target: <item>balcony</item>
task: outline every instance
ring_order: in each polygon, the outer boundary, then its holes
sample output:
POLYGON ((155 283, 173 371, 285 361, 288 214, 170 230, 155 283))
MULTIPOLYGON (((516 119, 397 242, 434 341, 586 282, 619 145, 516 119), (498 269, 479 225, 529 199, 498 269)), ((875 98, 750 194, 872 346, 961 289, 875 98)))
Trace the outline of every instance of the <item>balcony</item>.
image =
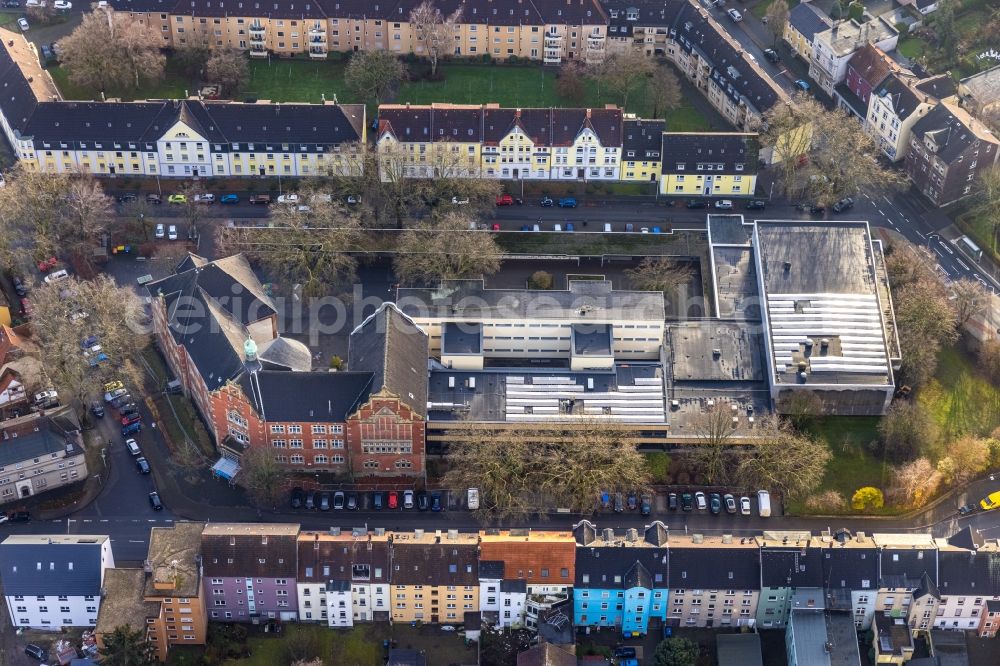
POLYGON ((309 53, 310 59, 314 59, 318 60, 327 58, 328 53, 325 46, 321 47, 315 46, 310 46, 309 53))
POLYGON ((545 47, 561 46, 564 39, 564 35, 560 33, 545 33, 544 38, 544 43, 545 47))
POLYGON ((316 25, 311 28, 309 32, 310 36, 322 35, 325 36, 325 30, 321 25, 316 25))
POLYGON ((268 54, 267 50, 261 46, 254 46, 249 49, 249 54, 251 58, 267 58, 268 54))
POLYGON ((255 33, 251 32, 249 40, 251 44, 263 44, 265 41, 265 36, 263 32, 255 33))
POLYGON ((310 45, 326 45, 326 39, 325 35, 310 35, 309 40, 310 45))

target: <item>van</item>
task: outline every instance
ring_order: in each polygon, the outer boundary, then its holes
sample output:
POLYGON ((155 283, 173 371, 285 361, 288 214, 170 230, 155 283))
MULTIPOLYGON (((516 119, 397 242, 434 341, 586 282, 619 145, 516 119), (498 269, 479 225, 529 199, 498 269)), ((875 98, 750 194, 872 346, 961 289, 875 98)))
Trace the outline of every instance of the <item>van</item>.
POLYGON ((553 225, 555 226, 554 227, 553 230, 556 232, 560 232, 562 231, 562 227, 561 224, 557 223, 553 225))
POLYGON ((608 233, 612 232, 612 227, 610 223, 605 223, 604 226, 604 233, 608 233))
POLYGON ((760 517, 769 517, 771 514, 771 508, 769 494, 767 490, 760 490, 757 492, 758 506, 758 510, 760 517))
POLYGON ((65 280, 70 277, 67 271, 63 269, 51 273, 44 278, 44 282, 48 284, 57 283, 65 280))
POLYGON ((141 451, 137 443, 134 439, 130 438, 126 440, 125 444, 131 455, 136 456, 141 456, 141 451))
POLYGON ((173 379, 166 384, 166 392, 173 394, 180 394, 183 390, 181 382, 177 379, 173 379))
POLYGON ((467 506, 469 510, 478 510, 480 502, 479 499, 479 492, 477 488, 468 488, 467 493, 467 506))

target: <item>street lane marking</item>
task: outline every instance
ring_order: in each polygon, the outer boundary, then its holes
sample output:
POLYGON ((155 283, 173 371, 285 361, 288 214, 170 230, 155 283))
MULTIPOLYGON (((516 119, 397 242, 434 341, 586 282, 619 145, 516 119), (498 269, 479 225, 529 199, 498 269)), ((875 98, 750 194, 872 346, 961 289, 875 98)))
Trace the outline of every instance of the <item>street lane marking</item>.
POLYGON ((142 544, 146 543, 145 540, 129 540, 129 543, 133 543, 142 544))
POLYGON ((966 271, 971 271, 970 267, 964 263, 961 259, 956 257, 955 260, 958 264, 962 266, 966 271))
POLYGON ((932 245, 932 249, 936 252, 942 257, 946 256, 944 252, 943 252, 937 247, 932 245))

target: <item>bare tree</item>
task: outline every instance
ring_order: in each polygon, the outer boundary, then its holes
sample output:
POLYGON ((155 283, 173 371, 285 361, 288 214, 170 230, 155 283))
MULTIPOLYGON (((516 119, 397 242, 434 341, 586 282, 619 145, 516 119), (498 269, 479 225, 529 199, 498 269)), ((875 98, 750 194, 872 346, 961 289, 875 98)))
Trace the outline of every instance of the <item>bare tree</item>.
POLYGON ((459 22, 462 12, 461 7, 449 15, 445 15, 437 8, 432 0, 425 0, 411 11, 409 21, 417 42, 423 49, 424 53, 430 60, 432 77, 436 77, 439 59, 451 53, 453 48, 455 27, 459 22))
POLYGON ((896 505, 904 507, 919 507, 924 505, 937 491, 942 481, 942 477, 927 458, 921 457, 907 464, 894 468, 891 485, 887 494, 896 505))
POLYGON ((901 463, 912 460, 918 456, 928 454, 930 448, 937 440, 940 434, 939 428, 930 414, 917 402, 905 400, 897 400, 890 407, 886 414, 879 422, 878 428, 884 456, 894 462, 901 463))
POLYGON ((668 257, 647 257, 635 268, 626 270, 626 275, 634 289, 646 291, 660 291, 667 295, 676 295, 679 289, 692 280, 693 274, 691 266, 668 257))
POLYGON ((473 277, 496 273, 500 267, 502 253, 492 233, 470 230, 476 224, 474 219, 463 213, 452 211, 442 216, 436 223, 405 231, 400 239, 394 258, 394 269, 397 276, 404 283, 434 284, 442 280, 473 277))
POLYGON ((585 85, 585 71, 583 65, 578 60, 571 60, 562 65, 558 73, 558 77, 556 83, 556 91, 561 98, 573 104, 578 104, 583 101, 586 92, 585 85))
POLYGON ((112 378, 138 378, 142 374, 133 361, 148 343, 150 337, 144 332, 142 307, 133 291, 117 286, 111 277, 102 275, 93 280, 86 281, 73 278, 57 283, 40 285, 32 293, 32 333, 42 352, 46 371, 53 384, 62 394, 85 404, 98 386, 112 378), (92 335, 96 340, 88 340, 92 335))
POLYGON ((276 504, 284 491, 283 481, 285 473, 281 466, 277 461, 273 451, 264 447, 252 447, 245 450, 240 458, 240 470, 235 479, 238 485, 244 488, 251 502, 259 508, 264 508, 276 504))
POLYGON ((247 80, 249 73, 247 58, 243 52, 236 49, 218 49, 213 52, 207 62, 205 67, 208 80, 221 86, 228 91, 229 96, 239 90, 241 85, 247 80))
POLYGON ((830 110, 808 95, 798 94, 791 104, 778 104, 765 114, 758 128, 765 144, 773 149, 773 159, 778 169, 778 185, 787 198, 793 199, 805 196, 820 204, 830 204, 843 197, 855 195, 865 186, 871 183, 893 186, 903 183, 902 174, 885 166, 879 159, 879 150, 871 136, 856 122, 852 122, 843 109, 830 110))
POLYGON ((649 482, 643 459, 622 427, 612 422, 583 423, 571 430, 542 430, 533 425, 494 429, 460 425, 451 431, 455 438, 449 449, 449 468, 444 480, 449 487, 478 487, 481 493, 480 517, 502 521, 523 518, 532 513, 558 507, 581 513, 594 511, 600 492, 640 490, 649 482))
POLYGON ((591 74, 608 91, 615 95, 623 107, 627 108, 630 96, 648 82, 655 69, 655 65, 652 60, 641 51, 632 49, 617 53, 610 54, 591 68, 591 74))
POLYGON ((782 392, 777 404, 778 412, 786 416, 797 430, 803 430, 812 425, 823 412, 824 407, 822 399, 812 391, 804 390, 782 392))
POLYGON ((84 14, 80 25, 69 35, 60 41, 60 59, 67 70, 71 81, 78 85, 104 91, 111 87, 129 87, 139 88, 141 79, 154 80, 162 78, 166 59, 160 51, 162 40, 160 32, 126 13, 111 13, 99 10, 84 14))
POLYGON ((363 101, 372 100, 376 107, 405 79, 407 71, 402 61, 393 52, 382 50, 372 50, 355 54, 351 57, 344 75, 345 84, 363 101))
POLYGON ((963 485, 985 470, 988 464, 990 453, 989 440, 972 436, 964 436, 949 443, 947 447, 948 455, 938 461, 937 469, 942 475, 945 482, 950 484, 963 485))
POLYGON ((790 496, 801 496, 813 491, 820 486, 828 464, 832 456, 827 446, 807 435, 795 431, 788 422, 774 415, 765 415, 753 426, 753 448, 741 456, 737 474, 741 484, 745 486, 777 489, 790 496))
POLYGON ((173 54, 174 60, 188 76, 197 77, 203 76, 206 65, 212 55, 212 47, 209 35, 204 31, 196 29, 186 35, 184 43, 177 46, 173 54))
POLYGON ((964 278, 951 283, 949 288, 953 297, 952 304, 956 314, 958 327, 963 327, 972 319, 985 313, 990 303, 991 295, 982 283, 966 278, 964 278))
POLYGON ((776 44, 778 40, 783 34, 785 24, 787 23, 790 12, 788 3, 784 0, 774 0, 768 7, 765 13, 768 33, 769 31, 773 38, 772 44, 776 44))
POLYGON ((937 356, 942 346, 955 340, 957 336, 957 316, 946 291, 933 268, 933 261, 919 249, 904 242, 890 253, 885 261, 891 286, 902 359, 901 375, 912 388, 922 385, 933 375, 937 365, 937 356))
POLYGON ((661 64, 654 69, 646 86, 646 98, 652 106, 652 118, 660 118, 668 111, 678 108, 683 100, 682 91, 680 81, 672 66, 668 64, 661 64))

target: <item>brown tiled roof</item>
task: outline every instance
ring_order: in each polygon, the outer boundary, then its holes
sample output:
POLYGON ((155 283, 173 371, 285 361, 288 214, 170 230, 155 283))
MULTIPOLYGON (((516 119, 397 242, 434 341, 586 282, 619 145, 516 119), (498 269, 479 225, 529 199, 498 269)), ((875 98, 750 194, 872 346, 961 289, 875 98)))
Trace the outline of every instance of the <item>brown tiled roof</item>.
POLYGON ((405 540, 409 535, 395 535, 392 551, 392 583, 396 585, 430 585, 434 586, 455 585, 478 585, 478 544, 464 537, 460 542, 450 542, 446 536, 439 537, 440 541, 436 543, 432 540, 424 539, 409 542, 405 540))
POLYGON ((855 52, 848 62, 848 66, 854 69, 873 88, 879 85, 892 72, 901 70, 880 48, 869 43, 855 52))
POLYGON ((336 536, 318 532, 302 532, 298 540, 298 582, 324 583, 331 580, 350 581, 354 579, 352 565, 368 565, 370 573, 369 581, 386 583, 390 582, 390 549, 388 541, 384 538, 373 538, 369 535, 356 537, 349 533, 336 536), (329 574, 324 574, 324 567, 329 567, 329 574))
POLYGON ((211 523, 203 530, 201 544, 205 577, 240 577, 295 578, 297 550, 296 541, 299 530, 299 524, 211 523))
POLYGON ((551 643, 541 643, 517 655, 517 666, 577 666, 577 657, 566 646, 557 646, 551 643))
POLYGON ((513 534, 506 532, 496 536, 484 535, 480 545, 481 559, 500 561, 504 563, 504 579, 524 579, 528 584, 570 585, 574 583, 576 543, 572 533, 532 533, 525 535, 523 531, 513 530, 513 534), (565 578, 561 574, 563 568, 569 573, 565 578), (542 576, 543 569, 549 573, 547 577, 542 576))

